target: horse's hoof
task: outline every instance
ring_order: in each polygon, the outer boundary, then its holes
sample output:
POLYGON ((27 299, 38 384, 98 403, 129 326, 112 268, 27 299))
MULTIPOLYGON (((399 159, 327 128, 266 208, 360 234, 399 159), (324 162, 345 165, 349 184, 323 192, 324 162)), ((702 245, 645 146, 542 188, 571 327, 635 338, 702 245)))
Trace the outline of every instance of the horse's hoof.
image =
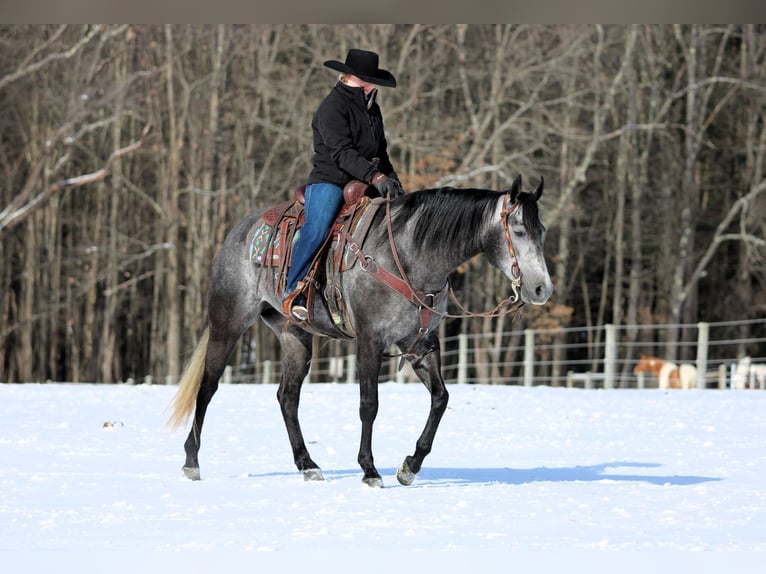
POLYGON ((362 482, 366 484, 372 488, 383 488, 384 486, 382 478, 378 477, 366 477, 362 479, 362 482))
POLYGON ((400 484, 404 486, 408 486, 412 484, 414 480, 416 475, 410 469, 407 463, 404 461, 397 471, 396 477, 400 484))
POLYGON ((324 479, 322 472, 319 468, 313 468, 309 469, 303 470, 304 481, 323 481, 324 479))
POLYGON ((184 466, 182 469, 185 476, 189 479, 193 481, 198 481, 201 479, 199 467, 188 467, 184 466))

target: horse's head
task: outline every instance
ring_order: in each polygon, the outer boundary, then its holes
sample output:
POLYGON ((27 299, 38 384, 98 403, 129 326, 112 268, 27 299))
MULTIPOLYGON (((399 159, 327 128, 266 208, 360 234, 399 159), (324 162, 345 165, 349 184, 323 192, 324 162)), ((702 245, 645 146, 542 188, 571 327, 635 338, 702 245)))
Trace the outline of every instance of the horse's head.
POLYGON ((634 368, 634 373, 637 374, 643 372, 652 372, 656 374, 660 371, 664 362, 661 358, 644 355, 641 355, 638 364, 634 368))
POLYGON ((553 291, 553 285, 547 267, 543 250, 545 234, 545 228, 539 216, 538 201, 542 194, 544 183, 542 177, 539 185, 531 192, 521 192, 521 176, 517 176, 504 198, 501 214, 509 258, 502 258, 509 263, 498 265, 513 282, 520 282, 520 294, 522 302, 538 305, 544 304, 550 297, 553 291))

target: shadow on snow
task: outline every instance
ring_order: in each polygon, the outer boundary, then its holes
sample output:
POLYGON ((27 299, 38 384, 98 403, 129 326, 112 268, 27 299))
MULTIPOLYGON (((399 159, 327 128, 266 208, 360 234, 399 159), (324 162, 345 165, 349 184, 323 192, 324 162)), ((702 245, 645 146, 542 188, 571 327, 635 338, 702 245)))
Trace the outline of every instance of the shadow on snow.
POLYGON ((432 481, 475 484, 487 483, 518 484, 537 482, 591 482, 595 481, 638 482, 660 485, 688 486, 723 479, 714 477, 679 475, 665 476, 622 471, 622 469, 658 468, 663 465, 656 463, 626 462, 611 462, 597 465, 553 468, 547 467, 540 467, 528 469, 496 468, 477 469, 473 468, 424 468, 418 476, 420 481, 432 481))
MULTIPOLYGON (((417 476, 416 482, 408 488, 438 484, 446 485, 491 484, 511 484, 518 485, 536 482, 587 482, 602 481, 625 482, 642 482, 658 485, 688 486, 708 482, 724 480, 722 478, 688 475, 672 475, 668 476, 645 474, 635 472, 625 473, 622 469, 645 469, 662 467, 661 463, 648 463, 619 461, 588 466, 560 467, 541 467, 526 469, 498 468, 423 468, 417 476)), ((359 470, 322 470, 326 479, 339 479, 360 476, 359 470)), ((291 475, 296 473, 271 473, 249 474, 250 478, 291 475)), ((381 469, 382 476, 395 475, 396 469, 381 469)), ((389 481, 386 486, 394 486, 389 481)))

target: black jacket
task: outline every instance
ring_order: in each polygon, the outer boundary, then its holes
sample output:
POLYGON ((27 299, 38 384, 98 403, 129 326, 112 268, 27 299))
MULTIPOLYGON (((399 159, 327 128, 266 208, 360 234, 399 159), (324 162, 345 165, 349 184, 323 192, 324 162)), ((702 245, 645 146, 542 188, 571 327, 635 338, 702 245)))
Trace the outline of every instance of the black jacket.
POLYGON ((369 107, 362 88, 350 87, 338 81, 317 109, 312 121, 314 154, 313 159, 313 167, 307 183, 332 183, 342 187, 352 179, 368 182, 376 170, 398 179, 388 155, 381 111, 374 99, 369 107), (377 170, 372 162, 373 158, 380 158, 377 170))

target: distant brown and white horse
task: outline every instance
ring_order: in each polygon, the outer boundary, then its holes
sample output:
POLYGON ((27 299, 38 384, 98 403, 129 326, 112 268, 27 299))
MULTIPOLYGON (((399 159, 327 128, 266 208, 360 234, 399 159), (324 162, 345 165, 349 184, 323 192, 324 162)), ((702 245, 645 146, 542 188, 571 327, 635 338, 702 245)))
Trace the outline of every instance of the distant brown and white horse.
POLYGON ((688 389, 696 387, 696 379, 697 371, 695 366, 689 363, 682 363, 680 366, 675 363, 653 356, 641 355, 639 362, 634 369, 634 373, 651 372, 658 376, 659 389, 675 388, 688 389))

